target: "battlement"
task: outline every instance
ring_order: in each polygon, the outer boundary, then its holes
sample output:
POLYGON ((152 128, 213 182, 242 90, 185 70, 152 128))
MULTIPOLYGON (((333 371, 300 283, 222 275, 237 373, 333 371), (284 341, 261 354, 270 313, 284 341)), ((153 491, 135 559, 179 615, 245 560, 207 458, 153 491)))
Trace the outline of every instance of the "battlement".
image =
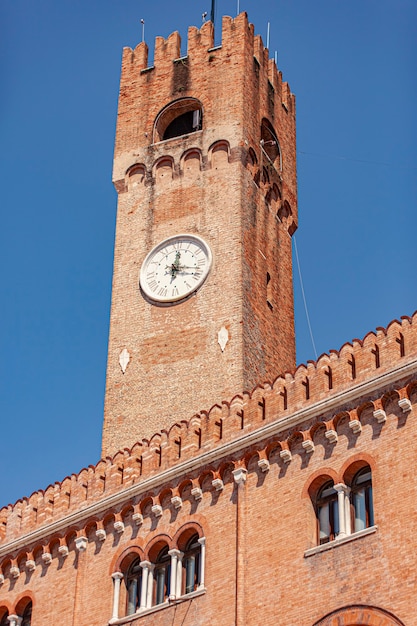
POLYGON ((284 136, 290 137, 288 153, 295 153, 295 99, 287 83, 282 82, 282 74, 278 71, 274 60, 269 58, 269 54, 259 35, 255 36, 253 25, 248 22, 247 14, 243 12, 235 18, 223 17, 221 45, 214 47, 214 32, 212 22, 207 22, 200 28, 189 27, 186 56, 181 56, 181 38, 177 31, 165 38, 157 37, 155 43, 153 65, 149 66, 148 46, 143 41, 135 49, 125 48, 123 52, 115 152, 115 167, 119 156, 135 152, 139 147, 150 147, 155 140, 154 123, 163 107, 181 98, 189 97, 198 99, 202 102, 205 129, 216 129, 221 133, 225 127, 239 129, 238 141, 248 140, 249 144, 257 143, 261 118, 270 119, 286 149, 284 136))
POLYGON ((411 400, 416 401, 417 387, 417 312, 411 316, 392 321, 388 326, 369 333, 361 340, 355 339, 350 343, 345 343, 340 350, 321 355, 316 362, 310 361, 297 367, 294 373, 286 372, 276 378, 197 414, 186 421, 174 422, 170 428, 117 453, 54 484, 0 510, 0 545, 92 505, 145 480, 193 459, 203 461, 207 454, 221 454, 221 450, 235 442, 243 447, 259 433, 260 440, 273 436, 275 446, 280 447, 285 462, 291 461, 293 447, 301 440, 307 453, 314 450, 314 439, 319 427, 324 427, 329 440, 337 442, 337 428, 342 419, 347 419, 354 433, 361 430, 361 414, 371 407, 378 422, 386 420, 385 409, 395 396, 403 412, 411 411, 411 400))
MULTIPOLYGON (((278 71, 274 60, 269 58, 268 50, 264 45, 260 35, 255 36, 253 24, 249 23, 246 11, 233 18, 228 16, 222 16, 222 39, 220 45, 214 47, 214 31, 213 24, 209 21, 204 23, 200 28, 193 26, 188 28, 187 49, 185 56, 181 56, 181 37, 177 30, 165 38, 158 36, 155 41, 153 66, 149 66, 149 48, 145 42, 139 43, 135 49, 124 47, 122 65, 123 71, 129 72, 130 67, 134 72, 144 72, 168 67, 177 62, 195 58, 201 60, 205 56, 210 63, 215 60, 214 54, 221 53, 225 55, 243 53, 245 44, 249 47, 258 65, 267 69, 269 79, 273 88, 278 89, 282 81, 282 76, 278 71)), ((290 93, 286 82, 286 96, 290 93)))

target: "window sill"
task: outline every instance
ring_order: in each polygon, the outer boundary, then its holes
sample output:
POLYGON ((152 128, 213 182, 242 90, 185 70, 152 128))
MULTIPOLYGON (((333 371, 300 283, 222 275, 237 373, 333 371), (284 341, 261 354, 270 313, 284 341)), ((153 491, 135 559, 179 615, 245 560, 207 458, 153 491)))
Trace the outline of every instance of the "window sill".
POLYGON ((351 534, 342 538, 338 538, 328 543, 306 550, 303 557, 307 558, 316 554, 326 551, 355 540, 374 533, 378 530, 378 527, 375 525, 360 531, 351 534))
POLYGON ((180 597, 151 607, 142 609, 135 613, 131 615, 120 618, 112 619, 109 620, 109 624, 113 626, 118 625, 127 624, 142 617, 156 612, 178 604, 183 602, 188 601, 205 594, 207 589, 204 587, 195 591, 184 595, 180 597))
POLYGON ((202 135, 202 129, 198 129, 200 130, 191 131, 187 133, 166 139, 161 139, 163 140, 153 142, 150 146, 158 146, 162 144, 166 144, 167 142, 171 142, 177 140, 182 140, 191 136, 202 135))

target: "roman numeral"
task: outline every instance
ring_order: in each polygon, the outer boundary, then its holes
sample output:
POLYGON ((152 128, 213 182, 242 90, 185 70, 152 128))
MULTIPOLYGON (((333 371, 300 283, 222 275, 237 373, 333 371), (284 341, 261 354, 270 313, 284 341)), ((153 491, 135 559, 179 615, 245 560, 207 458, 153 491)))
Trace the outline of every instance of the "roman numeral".
POLYGON ((172 290, 172 297, 178 296, 179 294, 178 288, 175 285, 174 288, 172 290))
POLYGON ((148 282, 148 284, 149 288, 154 292, 155 292, 158 286, 158 284, 156 280, 152 280, 148 282))
POLYGON ((165 297, 167 294, 167 288, 160 288, 158 292, 158 295, 161 296, 165 297))

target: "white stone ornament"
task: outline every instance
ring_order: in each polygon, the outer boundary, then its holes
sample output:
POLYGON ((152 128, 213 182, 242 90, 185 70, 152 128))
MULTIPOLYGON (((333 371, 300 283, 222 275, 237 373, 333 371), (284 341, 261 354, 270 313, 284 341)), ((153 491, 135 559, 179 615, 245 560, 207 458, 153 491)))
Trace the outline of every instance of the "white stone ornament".
POLYGON ((132 518, 136 525, 139 526, 143 524, 143 515, 140 513, 134 513, 132 516, 132 518))
POLYGON ((97 529, 95 534, 96 534, 97 539, 102 542, 103 541, 106 539, 106 531, 103 529, 97 529))
POLYGON ((336 443, 338 440, 338 436, 337 432, 334 429, 330 429, 325 432, 325 436, 330 443, 336 443))
POLYGON ((224 484, 222 480, 223 479, 217 478, 213 480, 212 481, 212 485, 216 491, 222 491, 224 488, 224 484))
POLYGON ((398 402, 399 405, 403 412, 408 412, 412 410, 412 406, 410 400, 407 398, 401 398, 398 402))
POLYGON ((171 498, 171 502, 176 510, 182 507, 182 498, 178 496, 174 496, 171 498))
POLYGON ((282 449, 279 454, 280 454, 280 458, 282 458, 285 463, 289 463, 292 459, 292 454, 290 450, 286 449, 282 449))
POLYGON ((229 335, 228 330, 224 327, 226 326, 222 326, 220 330, 218 332, 218 342, 220 346, 222 352, 224 352, 224 350, 229 339, 229 335))
POLYGON ((76 549, 78 552, 82 552, 86 550, 87 548, 87 544, 88 542, 86 537, 82 536, 75 538, 75 545, 76 549))
POLYGON ((383 423, 385 422, 387 418, 386 413, 383 409, 376 409, 373 413, 373 415, 377 420, 378 423, 383 423))
POLYGON ((312 440, 308 439, 302 442, 302 447, 305 449, 306 453, 310 454, 310 453, 314 452, 315 448, 314 442, 312 440))
POLYGON ((359 434, 362 430, 362 426, 360 422, 361 421, 354 419, 356 420, 352 420, 349 422, 349 426, 354 434, 359 434))
POLYGON ((127 349, 125 347, 120 354, 119 357, 119 362, 122 372, 125 373, 127 366, 130 360, 130 355, 127 349))
POLYGON ((163 513, 162 506, 158 505, 153 505, 151 511, 152 509, 152 513, 156 516, 154 517, 161 517, 163 513))
POLYGON ((203 496, 202 489, 198 487, 194 487, 191 491, 191 494, 194 498, 197 501, 201 500, 203 496))
POLYGON ((68 556, 69 552, 69 550, 67 546, 66 545, 62 545, 58 548, 58 552, 61 556, 61 557, 65 558, 68 556))
POLYGON ((113 525, 114 529, 118 534, 122 534, 124 532, 125 528, 125 526, 123 522, 121 521, 115 521, 113 525))
POLYGON ((263 472, 265 472, 269 471, 270 468, 270 464, 268 460, 266 459, 259 459, 258 461, 258 465, 259 469, 263 472))

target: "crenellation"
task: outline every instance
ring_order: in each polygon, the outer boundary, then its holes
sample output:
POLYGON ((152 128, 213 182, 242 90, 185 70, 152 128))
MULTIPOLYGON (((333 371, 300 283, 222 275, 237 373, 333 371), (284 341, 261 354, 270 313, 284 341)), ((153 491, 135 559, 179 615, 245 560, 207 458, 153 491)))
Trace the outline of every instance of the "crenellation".
POLYGON ((159 71, 169 68, 173 61, 181 57, 181 38, 178 32, 176 31, 169 35, 167 39, 158 36, 155 40, 154 59, 154 67, 159 71))
POLYGON ((208 21, 203 24, 199 30, 197 27, 192 26, 188 28, 187 51, 187 56, 195 56, 198 58, 203 58, 207 57, 207 53, 214 47, 214 28, 212 22, 208 21))

